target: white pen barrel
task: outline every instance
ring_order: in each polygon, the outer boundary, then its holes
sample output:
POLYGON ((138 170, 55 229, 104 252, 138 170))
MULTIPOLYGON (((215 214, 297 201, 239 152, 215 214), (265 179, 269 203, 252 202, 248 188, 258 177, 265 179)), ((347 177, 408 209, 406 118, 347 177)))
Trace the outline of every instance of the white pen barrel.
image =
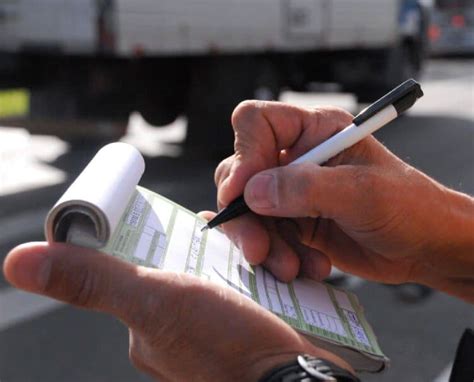
POLYGON ((318 164, 322 164, 333 157, 365 138, 386 124, 395 119, 398 115, 394 106, 389 105, 363 123, 359 125, 352 124, 311 150, 306 153, 291 163, 292 164, 296 164, 306 162, 312 162, 318 164))

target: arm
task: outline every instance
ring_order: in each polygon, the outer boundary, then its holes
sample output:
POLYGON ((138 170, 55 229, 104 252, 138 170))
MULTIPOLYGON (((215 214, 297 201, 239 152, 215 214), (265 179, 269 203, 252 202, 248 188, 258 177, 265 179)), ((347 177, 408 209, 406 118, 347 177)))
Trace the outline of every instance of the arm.
POLYGON ((443 195, 438 202, 440 213, 440 233, 433 237, 433 251, 425 253, 425 260, 419 262, 415 275, 415 281, 456 296, 474 304, 474 199, 468 195, 440 186, 443 191, 443 195))

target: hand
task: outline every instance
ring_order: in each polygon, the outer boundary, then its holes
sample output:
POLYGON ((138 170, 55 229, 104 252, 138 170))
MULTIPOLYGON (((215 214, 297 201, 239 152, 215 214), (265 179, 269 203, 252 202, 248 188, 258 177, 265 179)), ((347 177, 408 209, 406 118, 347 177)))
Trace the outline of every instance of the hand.
POLYGON ((60 244, 35 243, 23 245, 14 249, 7 257, 4 264, 4 275, 14 286, 51 297, 84 308, 109 313, 117 317, 129 327, 130 337, 130 359, 135 366, 162 381, 255 381, 273 367, 294 358, 296 354, 307 353, 322 357, 350 370, 349 366, 336 356, 314 347, 284 322, 252 301, 228 288, 223 288, 192 276, 136 266, 92 250, 60 244))
POLYGON ((222 208, 243 193, 248 206, 257 214, 247 214, 223 225, 223 229, 241 249, 248 261, 254 264, 263 263, 276 277, 288 282, 300 273, 318 280, 325 278, 330 272, 331 265, 368 279, 389 283, 420 282, 472 300, 474 295, 474 266, 472 258, 474 223, 474 204, 472 198, 445 188, 396 157, 373 137, 367 138, 328 161, 323 167, 310 163, 287 165, 293 160, 351 123, 352 115, 336 108, 304 109, 277 102, 245 101, 238 106, 231 117, 235 135, 235 154, 222 162, 216 170, 215 179, 218 190, 218 207, 222 208))

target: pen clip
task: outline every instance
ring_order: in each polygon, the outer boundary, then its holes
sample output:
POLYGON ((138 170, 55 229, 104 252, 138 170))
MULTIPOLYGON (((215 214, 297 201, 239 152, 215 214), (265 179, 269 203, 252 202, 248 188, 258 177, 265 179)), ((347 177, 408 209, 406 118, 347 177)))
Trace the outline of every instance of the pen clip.
POLYGON ((360 112, 352 121, 355 125, 359 126, 370 118, 389 105, 393 105, 399 115, 411 107, 415 103, 417 99, 423 97, 423 92, 419 83, 412 79, 409 79, 398 86, 382 97, 360 112))

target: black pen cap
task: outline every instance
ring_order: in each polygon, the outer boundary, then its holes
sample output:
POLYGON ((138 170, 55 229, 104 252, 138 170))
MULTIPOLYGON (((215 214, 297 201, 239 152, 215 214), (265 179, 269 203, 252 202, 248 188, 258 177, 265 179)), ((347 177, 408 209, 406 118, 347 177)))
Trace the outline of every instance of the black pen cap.
POLYGON ((399 115, 411 107, 415 103, 417 99, 423 97, 423 92, 419 83, 413 79, 409 79, 398 86, 366 108, 353 119, 353 123, 356 125, 360 125, 389 105, 393 105, 399 115))

